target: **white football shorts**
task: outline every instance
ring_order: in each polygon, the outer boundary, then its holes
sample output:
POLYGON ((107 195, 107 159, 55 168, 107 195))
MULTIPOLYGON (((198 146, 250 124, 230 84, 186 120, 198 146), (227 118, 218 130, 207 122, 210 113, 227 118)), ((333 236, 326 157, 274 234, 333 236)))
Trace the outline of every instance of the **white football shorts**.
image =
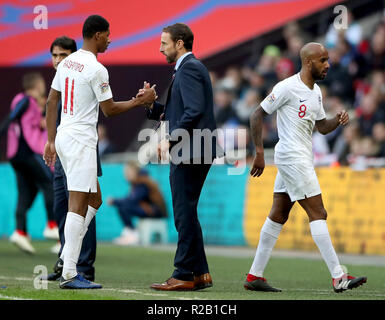
POLYGON ((321 194, 321 191, 317 176, 313 166, 309 165, 301 164, 292 164, 288 165, 277 165, 278 171, 275 181, 274 189, 274 193, 287 193, 289 196, 292 202, 300 200, 321 194))
POLYGON ((95 193, 97 192, 97 156, 96 154, 97 150, 90 147, 79 142, 63 130, 58 132, 56 136, 55 143, 56 151, 59 157, 65 173, 66 174, 68 191, 88 192, 95 193))

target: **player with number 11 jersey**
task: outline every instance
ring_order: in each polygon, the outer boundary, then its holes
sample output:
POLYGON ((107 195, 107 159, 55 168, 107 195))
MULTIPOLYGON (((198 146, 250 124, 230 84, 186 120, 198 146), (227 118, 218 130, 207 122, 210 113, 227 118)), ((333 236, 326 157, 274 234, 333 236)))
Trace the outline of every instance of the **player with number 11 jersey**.
POLYGON ((101 63, 97 61, 96 57, 92 52, 80 49, 67 57, 59 64, 56 75, 52 83, 51 87, 56 90, 62 92, 61 98, 62 100, 61 123, 58 128, 58 132, 65 130, 68 135, 79 142, 92 148, 96 148, 97 140, 98 139, 96 127, 99 111, 99 102, 112 98, 112 93, 109 84, 109 78, 107 70, 101 63))

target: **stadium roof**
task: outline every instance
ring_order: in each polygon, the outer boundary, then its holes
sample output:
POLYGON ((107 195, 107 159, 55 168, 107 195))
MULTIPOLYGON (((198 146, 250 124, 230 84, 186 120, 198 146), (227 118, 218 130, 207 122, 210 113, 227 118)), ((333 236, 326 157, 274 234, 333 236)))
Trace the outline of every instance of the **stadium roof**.
POLYGON ((81 31, 84 20, 91 14, 99 14, 105 17, 110 23, 111 38, 112 42, 107 52, 99 57, 103 64, 152 64, 165 63, 165 57, 159 53, 160 34, 163 27, 179 21, 188 24, 195 34, 194 51, 198 57, 205 58, 222 50, 229 48, 282 25, 289 21, 306 16, 341 1, 333 0, 201 0, 154 0, 138 1, 112 0, 108 1, 96 0, 78 0, 64 1, 60 0, 44 1, 48 14, 48 29, 34 29, 34 19, 39 20, 39 13, 34 13, 34 8, 43 2, 40 0, 15 0, 11 2, 3 1, 0 5, 0 44, 2 49, 0 55, 0 66, 44 65, 50 62, 49 46, 57 36, 66 35, 74 38, 80 46, 82 44, 81 31))

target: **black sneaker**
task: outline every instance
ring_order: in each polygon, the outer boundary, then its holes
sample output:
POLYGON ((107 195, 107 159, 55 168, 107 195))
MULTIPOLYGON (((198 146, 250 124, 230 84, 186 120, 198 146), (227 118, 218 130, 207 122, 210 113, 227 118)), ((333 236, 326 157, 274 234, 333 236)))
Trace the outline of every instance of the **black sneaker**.
POLYGON ((358 278, 351 276, 348 274, 344 274, 342 277, 334 279, 335 278, 332 279, 334 292, 339 293, 340 293, 349 289, 357 288, 358 286, 362 285, 367 282, 367 277, 358 277, 358 278))
POLYGON ((45 276, 40 277, 40 280, 54 281, 59 280, 62 274, 63 266, 63 260, 59 258, 56 263, 53 269, 54 271, 55 272, 48 274, 45 278, 45 276))
POLYGON ((265 278, 261 277, 257 277, 253 275, 249 274, 248 274, 246 280, 244 284, 244 288, 247 290, 257 291, 272 292, 281 292, 282 290, 270 286, 267 282, 265 278))

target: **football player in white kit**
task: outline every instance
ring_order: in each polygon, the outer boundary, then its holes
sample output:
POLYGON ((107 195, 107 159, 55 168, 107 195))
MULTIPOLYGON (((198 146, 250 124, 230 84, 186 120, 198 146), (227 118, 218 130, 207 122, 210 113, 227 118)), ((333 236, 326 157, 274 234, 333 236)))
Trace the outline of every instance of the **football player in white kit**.
POLYGON ((261 230, 260 237, 254 260, 244 285, 247 290, 278 292, 282 290, 271 287, 263 276, 263 272, 266 266, 283 225, 287 220, 292 207, 297 200, 309 217, 311 234, 332 276, 333 288, 335 292, 340 292, 357 287, 367 281, 366 277, 355 278, 346 273, 342 268, 331 241, 326 223, 327 213, 323 205, 320 187, 313 165, 312 142, 314 124, 321 134, 326 134, 334 130, 340 125, 345 125, 349 122, 348 114, 343 110, 338 112, 334 118, 326 119, 325 112, 323 108, 321 90, 315 82, 324 79, 329 68, 328 53, 324 46, 318 43, 311 42, 305 45, 300 52, 302 67, 300 72, 276 84, 272 91, 250 117, 251 133, 256 149, 256 153, 250 173, 254 177, 259 177, 263 172, 265 166, 262 133, 263 117, 277 110, 277 124, 279 140, 275 148, 274 161, 278 168, 274 189, 273 203, 270 213, 261 230))
POLYGON ((156 93, 154 87, 141 89, 141 94, 129 101, 115 102, 112 97, 107 69, 97 59, 97 54, 105 51, 110 43, 109 36, 109 22, 99 15, 92 15, 87 18, 83 26, 83 45, 81 49, 73 53, 60 62, 52 84, 47 102, 46 113, 48 136, 48 140, 45 147, 44 158, 47 165, 52 166, 56 159, 56 151, 60 159, 67 178, 69 197, 68 211, 64 229, 65 245, 63 249, 63 270, 59 288, 68 289, 101 289, 101 285, 86 280, 77 272, 76 267, 83 239, 89 224, 95 215, 102 202, 100 188, 97 178, 97 162, 96 147, 98 138, 96 127, 98 119, 99 105, 106 116, 116 115, 129 110, 135 107, 149 105, 156 99, 156 93), (62 102, 61 121, 56 133, 57 105, 60 98, 62 102))

